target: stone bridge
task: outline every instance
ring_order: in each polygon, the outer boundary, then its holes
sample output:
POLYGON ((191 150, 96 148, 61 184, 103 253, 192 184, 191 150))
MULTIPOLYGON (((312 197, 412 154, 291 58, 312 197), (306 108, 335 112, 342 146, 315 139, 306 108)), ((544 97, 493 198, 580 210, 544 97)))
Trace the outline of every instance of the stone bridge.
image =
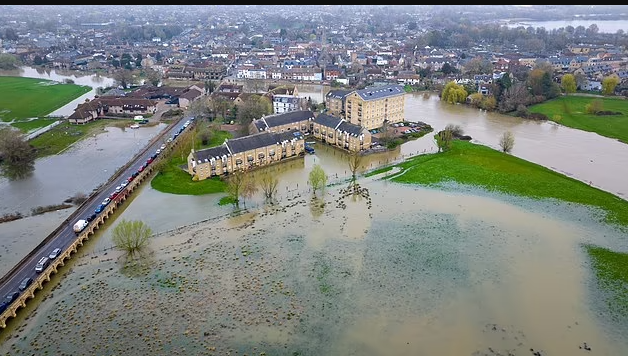
POLYGON ((6 328, 6 323, 9 318, 15 318, 19 310, 25 307, 27 301, 34 298, 36 292, 43 289, 45 283, 50 281, 52 275, 57 273, 59 268, 65 265, 66 260, 69 260, 78 250, 106 221, 115 211, 119 207, 130 197, 134 190, 140 186, 140 184, 151 176, 159 160, 167 159, 169 153, 179 144, 180 140, 173 140, 164 151, 133 180, 125 187, 115 199, 110 202, 107 206, 81 233, 77 235, 73 243, 60 253, 59 257, 52 261, 48 267, 37 276, 28 288, 21 292, 19 296, 5 311, 0 314, 0 329, 6 328))

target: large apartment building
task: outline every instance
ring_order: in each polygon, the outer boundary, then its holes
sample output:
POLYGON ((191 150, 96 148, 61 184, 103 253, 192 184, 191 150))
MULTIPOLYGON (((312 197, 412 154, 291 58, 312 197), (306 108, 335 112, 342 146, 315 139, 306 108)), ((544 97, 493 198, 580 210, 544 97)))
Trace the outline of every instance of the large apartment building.
POLYGON ((381 127, 386 119, 389 123, 396 123, 404 121, 405 92, 402 85, 388 85, 372 87, 354 91, 347 95, 345 101, 345 119, 349 122, 363 127, 369 130, 381 127))

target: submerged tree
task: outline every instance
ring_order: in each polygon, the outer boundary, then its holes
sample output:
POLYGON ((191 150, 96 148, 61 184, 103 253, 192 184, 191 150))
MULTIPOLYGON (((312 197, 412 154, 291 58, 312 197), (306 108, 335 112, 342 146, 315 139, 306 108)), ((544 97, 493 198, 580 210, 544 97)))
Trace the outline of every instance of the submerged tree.
POLYGON ((35 161, 37 154, 35 149, 29 144, 24 135, 10 128, 0 129, 0 166, 2 174, 10 180, 18 180, 30 176, 35 168, 35 161))
POLYGON ((323 169, 319 164, 315 164, 309 174, 308 182, 312 187, 314 195, 318 190, 323 190, 327 183, 327 178, 326 174, 323 169))
POLYGON ((264 172, 260 179, 260 186, 263 192, 265 198, 267 202, 273 202, 275 198, 278 188, 279 181, 276 175, 274 175, 269 172, 264 172))
POLYGON ((149 240, 153 233, 151 228, 141 220, 123 220, 113 229, 112 240, 116 248, 127 252, 127 255, 133 258, 139 255, 145 249, 148 244, 149 240))
POLYGON ((237 208, 241 200, 245 200, 247 198, 251 198, 255 192, 257 192, 257 187, 251 176, 241 169, 237 169, 231 173, 226 183, 226 191, 230 199, 237 208))

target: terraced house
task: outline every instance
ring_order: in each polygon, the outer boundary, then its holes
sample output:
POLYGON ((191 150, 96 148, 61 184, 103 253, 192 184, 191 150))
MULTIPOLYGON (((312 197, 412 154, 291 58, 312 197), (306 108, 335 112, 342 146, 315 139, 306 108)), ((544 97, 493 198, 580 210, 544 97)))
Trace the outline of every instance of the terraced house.
POLYGON ((325 114, 320 114, 312 120, 312 136, 319 141, 353 152, 362 151, 371 148, 372 137, 369 131, 361 126, 350 123, 341 118, 325 114))
POLYGON ((286 132, 262 132, 255 134, 225 141, 222 145, 198 151, 192 150, 187 158, 188 172, 194 179, 203 180, 213 176, 217 176, 231 173, 237 170, 248 170, 272 164, 304 155, 304 136, 298 131, 288 131, 286 132))

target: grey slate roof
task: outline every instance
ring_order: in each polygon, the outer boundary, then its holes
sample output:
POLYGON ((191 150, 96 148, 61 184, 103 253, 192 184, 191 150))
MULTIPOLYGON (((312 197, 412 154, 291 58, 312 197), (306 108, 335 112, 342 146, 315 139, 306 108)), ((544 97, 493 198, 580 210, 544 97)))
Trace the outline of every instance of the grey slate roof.
POLYGON ((230 140, 225 143, 231 151, 231 154, 235 154, 277 144, 282 142, 291 140, 295 138, 301 140, 305 139, 299 131, 289 131, 280 133, 263 132, 230 140))
POLYGON ((313 121, 323 126, 335 129, 342 120, 342 119, 331 115, 323 114, 319 114, 313 121))
POLYGON ((309 110, 298 110, 289 112, 266 116, 259 119, 254 122, 259 131, 263 131, 269 128, 275 127, 307 120, 314 118, 314 113, 309 110))
POLYGON ((338 126, 337 130, 341 131, 342 132, 348 132, 350 135, 355 136, 359 136, 362 132, 362 127, 345 121, 344 121, 338 126))
POLYGON ((219 159, 224 155, 230 155, 229 151, 224 143, 223 145, 215 147, 205 149, 197 151, 195 151, 195 160, 203 162, 208 161, 212 158, 219 159))
POLYGON ((405 94, 405 92, 402 85, 388 85, 373 87, 368 87, 364 89, 358 90, 356 92, 362 99, 366 101, 379 99, 391 96, 396 96, 401 94, 405 94))
POLYGON ((335 90, 330 90, 326 95, 326 97, 337 99, 342 99, 347 95, 353 91, 347 90, 337 89, 335 90))

